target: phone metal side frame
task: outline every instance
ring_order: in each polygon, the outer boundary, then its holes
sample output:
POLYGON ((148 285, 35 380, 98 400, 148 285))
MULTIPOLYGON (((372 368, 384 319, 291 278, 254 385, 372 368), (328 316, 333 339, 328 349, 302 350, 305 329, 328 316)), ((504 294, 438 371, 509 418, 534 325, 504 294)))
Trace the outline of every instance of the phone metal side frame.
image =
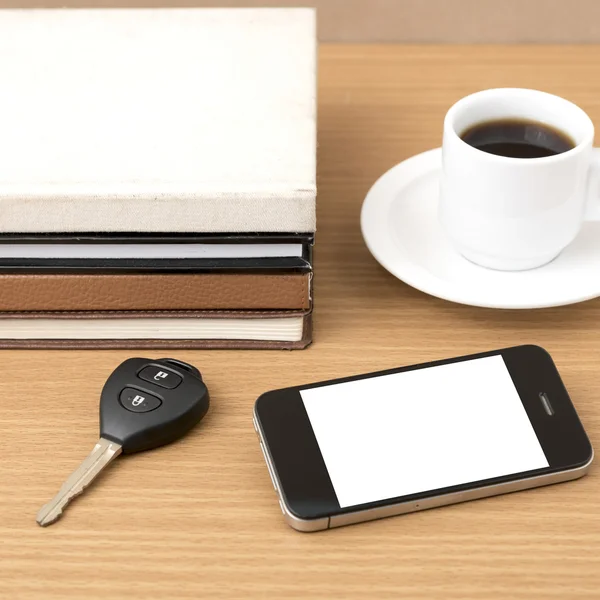
POLYGON ((330 517, 326 517, 314 519, 302 519, 294 515, 289 508, 281 489, 281 484, 278 478, 268 446, 265 442, 264 435, 257 416, 255 407, 253 418, 253 424, 259 440, 260 447, 266 463, 273 486, 278 496, 280 507, 286 521, 293 529, 303 532, 311 532, 324 530, 329 528, 330 524, 330 517))
POLYGON ((588 471, 594 459, 594 450, 588 462, 579 467, 558 472, 535 476, 488 486, 482 486, 463 491, 433 496, 416 501, 402 502, 380 507, 314 519, 302 519, 294 515, 286 503, 268 447, 265 443, 262 430, 255 411, 253 422, 273 485, 277 493, 280 506, 286 521, 293 529, 303 532, 314 532, 394 516, 411 513, 438 507, 520 491, 573 480, 583 477, 588 471))

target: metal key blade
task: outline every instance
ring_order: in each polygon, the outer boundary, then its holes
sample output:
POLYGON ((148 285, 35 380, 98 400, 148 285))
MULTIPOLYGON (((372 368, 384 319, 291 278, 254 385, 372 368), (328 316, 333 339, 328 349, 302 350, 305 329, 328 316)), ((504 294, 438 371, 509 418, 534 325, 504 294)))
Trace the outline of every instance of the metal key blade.
POLYGON ((121 452, 121 445, 101 437, 92 451, 76 470, 72 473, 62 486, 56 496, 39 510, 36 520, 39 525, 44 527, 53 523, 61 517, 64 510, 72 500, 83 492, 88 486, 121 452))

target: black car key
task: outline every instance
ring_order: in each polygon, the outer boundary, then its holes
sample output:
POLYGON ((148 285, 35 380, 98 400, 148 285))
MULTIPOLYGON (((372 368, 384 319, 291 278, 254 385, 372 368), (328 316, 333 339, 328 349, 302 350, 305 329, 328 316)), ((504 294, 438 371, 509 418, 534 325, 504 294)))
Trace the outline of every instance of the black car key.
POLYGON ((198 370, 189 364, 171 358, 155 360, 132 357, 119 365, 107 380, 102 391, 100 405, 100 439, 90 454, 65 482, 56 496, 38 512, 37 521, 40 526, 47 526, 58 520, 72 499, 81 494, 88 485, 121 453, 128 454, 158 447, 179 439, 197 424, 207 412, 209 405, 209 394, 198 370))

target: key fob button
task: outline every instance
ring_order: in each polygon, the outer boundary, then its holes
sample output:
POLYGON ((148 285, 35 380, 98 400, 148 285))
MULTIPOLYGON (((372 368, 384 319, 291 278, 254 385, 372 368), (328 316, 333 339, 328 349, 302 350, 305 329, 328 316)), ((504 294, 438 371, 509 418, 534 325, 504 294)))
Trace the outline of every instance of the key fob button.
POLYGON ((139 413, 152 411, 159 407, 163 403, 160 399, 150 394, 131 388, 126 388, 122 390, 119 399, 121 405, 126 409, 130 411, 139 413))
POLYGON ((161 387, 168 389, 174 389, 179 386, 183 379, 178 375, 168 370, 161 369, 160 367, 154 366, 147 366, 139 372, 138 377, 161 387))

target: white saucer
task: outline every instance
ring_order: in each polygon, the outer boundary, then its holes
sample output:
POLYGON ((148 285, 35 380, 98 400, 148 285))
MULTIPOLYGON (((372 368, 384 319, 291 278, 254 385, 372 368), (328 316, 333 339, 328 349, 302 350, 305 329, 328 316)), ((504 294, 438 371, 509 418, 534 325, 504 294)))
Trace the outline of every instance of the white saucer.
POLYGON ((577 239, 552 262, 540 268, 517 272, 493 271, 469 262, 453 249, 438 221, 437 214, 439 178, 442 150, 438 148, 412 157, 395 166, 381 177, 368 192, 362 208, 361 219, 362 232, 367 246, 378 262, 399 279, 424 292, 454 302, 483 307, 518 309, 540 308, 574 303, 600 296, 600 222, 586 222, 577 239))

